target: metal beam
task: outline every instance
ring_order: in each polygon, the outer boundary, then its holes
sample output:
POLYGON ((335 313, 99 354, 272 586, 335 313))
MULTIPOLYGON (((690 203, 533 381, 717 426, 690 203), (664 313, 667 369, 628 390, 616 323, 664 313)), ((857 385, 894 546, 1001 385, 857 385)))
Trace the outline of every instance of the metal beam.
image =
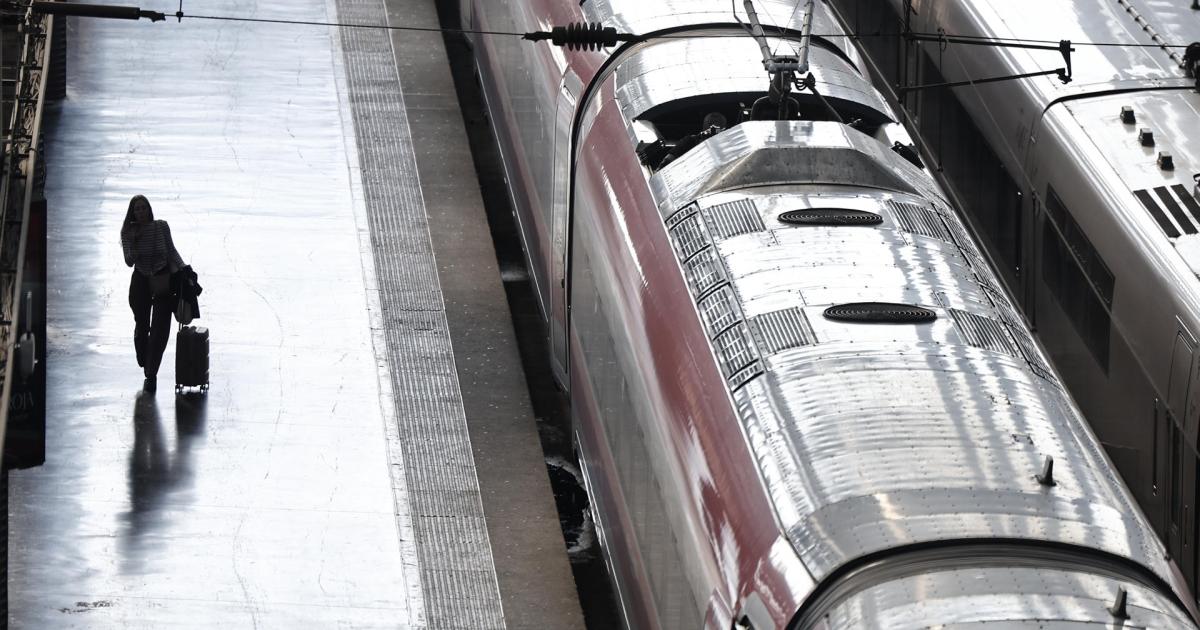
POLYGON ((67 3, 44 1, 34 1, 32 5, 33 12, 41 14, 116 19, 137 20, 143 18, 149 18, 152 22, 165 20, 165 14, 133 7, 67 3))
POLYGON ((24 43, 18 70, 18 82, 12 116, 12 126, 3 157, 4 178, 0 188, 0 259, 11 262, 13 268, 0 271, 0 316, 5 320, 0 332, 0 358, 4 365, 3 384, 0 393, 0 444, 4 443, 7 426, 9 404, 15 376, 16 343, 19 338, 19 313, 30 209, 35 191, 36 170, 39 158, 39 147, 54 21, 53 16, 29 11, 26 18, 24 43), (19 229, 14 240, 13 228, 19 229))

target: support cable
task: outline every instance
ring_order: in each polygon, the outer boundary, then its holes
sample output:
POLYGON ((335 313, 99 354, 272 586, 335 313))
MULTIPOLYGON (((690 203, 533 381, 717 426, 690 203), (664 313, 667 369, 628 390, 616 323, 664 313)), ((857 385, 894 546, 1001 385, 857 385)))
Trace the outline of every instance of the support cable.
POLYGON ((906 33, 904 37, 910 41, 925 42, 937 42, 945 46, 949 44, 979 45, 986 46, 1040 50, 1057 50, 1063 57, 1066 67, 1049 70, 960 81, 898 87, 899 95, 903 96, 914 91, 939 88, 949 88, 1054 75, 1065 85, 1073 80, 1073 66, 1071 54, 1075 49, 1070 40, 1061 40, 1057 46, 1033 43, 984 41, 979 39, 940 35, 933 36, 913 33, 906 33))
MULTIPOLYGON (((174 15, 179 22, 185 19, 246 22, 269 24, 371 29, 395 31, 471 34, 516 37, 536 41, 552 37, 530 37, 538 33, 453 28, 449 27, 428 27, 319 21, 190 14, 183 13, 182 6, 174 15)), ((160 21, 157 16, 171 17, 162 13, 142 10, 135 7, 115 7, 107 5, 80 5, 72 3, 38 1, 33 3, 35 12, 86 17, 111 17, 119 19, 131 19, 129 11, 139 11, 139 17, 160 21), (65 7, 99 7, 99 11, 112 10, 121 15, 86 15, 82 13, 70 13, 71 9, 65 7)), ((733 33, 667 34, 648 36, 620 33, 618 41, 641 41, 667 39, 745 37, 745 35, 733 33)), ((919 36, 952 38, 960 40, 974 40, 985 44, 990 43, 1012 42, 1034 44, 1059 44, 1052 40, 954 35, 945 36, 934 33, 912 33, 919 36)), ((1142 44, 1134 42, 1101 42, 1073 41, 1072 46, 1146 48, 1173 48, 1186 49, 1190 44, 1169 43, 1159 44, 1142 44)), ((900 34, 813 33, 810 37, 823 39, 838 38, 862 39, 903 37, 900 34)), ((777 26, 763 26, 764 35, 773 36, 794 35, 795 31, 777 26)), ((0 10, 12 4, 14 0, 0 0, 0 10)))

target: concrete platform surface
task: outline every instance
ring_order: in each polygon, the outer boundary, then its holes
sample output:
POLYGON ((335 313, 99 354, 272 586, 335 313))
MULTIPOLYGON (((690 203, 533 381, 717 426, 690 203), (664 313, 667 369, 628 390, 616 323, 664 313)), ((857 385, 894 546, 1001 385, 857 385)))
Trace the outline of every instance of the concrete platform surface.
MULTIPOLYGON (((377 136, 356 96, 364 78, 398 81, 391 50, 360 65, 343 33, 326 27, 189 20, 180 24, 71 19, 68 97, 47 121, 49 243, 47 464, 10 475, 10 628, 443 628, 580 627, 578 604, 563 596, 570 574, 557 530, 545 535, 555 516, 547 483, 528 476, 542 465, 524 390, 475 394, 471 388, 496 386, 456 367, 478 343, 457 344, 446 321, 503 321, 506 305, 472 302, 479 313, 446 312, 428 226, 390 213, 426 211, 418 185, 395 207, 386 181, 418 176, 419 160, 458 160, 462 153, 412 158, 412 135, 377 136), (118 234, 131 195, 148 196, 157 218, 169 221, 177 248, 200 276, 202 325, 211 329, 211 388, 207 395, 175 395, 173 333, 155 394, 144 393, 130 338, 133 322, 127 299, 130 270, 123 264, 118 234), (555 606, 506 624, 512 606, 496 580, 516 561, 550 585, 531 582, 515 591, 555 593, 555 606), (485 524, 488 505, 518 505, 526 500, 538 532, 494 562, 487 531, 530 530, 511 512, 485 524), (497 475, 479 431, 520 452, 524 480, 506 492, 491 479, 482 497, 477 477, 497 475), (395 267, 432 270, 432 284, 415 288, 396 281, 395 267), (399 156, 400 173, 380 169, 380 155, 399 156), (506 401, 487 412, 462 400, 506 401), (468 553, 446 553, 448 541, 467 542, 468 553), (405 302, 417 289, 423 307, 405 302)), ((317 21, 386 20, 384 0, 210 0, 199 14, 317 21)), ((519 364, 511 347, 479 362, 520 388, 519 364)), ((468 230, 490 252, 486 231, 468 230)), ((404 114, 403 99, 385 106, 404 114)))

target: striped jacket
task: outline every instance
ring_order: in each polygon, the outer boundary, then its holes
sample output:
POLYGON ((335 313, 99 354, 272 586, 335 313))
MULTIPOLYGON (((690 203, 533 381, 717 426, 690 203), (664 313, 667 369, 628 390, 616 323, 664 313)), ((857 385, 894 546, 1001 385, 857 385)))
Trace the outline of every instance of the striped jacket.
POLYGON ((185 266, 184 262, 174 246, 169 227, 165 220, 156 220, 130 232, 123 231, 121 240, 126 264, 145 276, 149 277, 161 271, 173 263, 177 269, 185 266))

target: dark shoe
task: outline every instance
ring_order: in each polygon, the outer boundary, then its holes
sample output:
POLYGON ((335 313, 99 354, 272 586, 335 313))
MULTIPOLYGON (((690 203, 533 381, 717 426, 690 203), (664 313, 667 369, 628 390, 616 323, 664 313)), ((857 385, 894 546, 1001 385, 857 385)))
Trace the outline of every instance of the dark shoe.
POLYGON ((156 392, 156 378, 152 377, 148 377, 144 379, 143 391, 150 393, 156 392))

